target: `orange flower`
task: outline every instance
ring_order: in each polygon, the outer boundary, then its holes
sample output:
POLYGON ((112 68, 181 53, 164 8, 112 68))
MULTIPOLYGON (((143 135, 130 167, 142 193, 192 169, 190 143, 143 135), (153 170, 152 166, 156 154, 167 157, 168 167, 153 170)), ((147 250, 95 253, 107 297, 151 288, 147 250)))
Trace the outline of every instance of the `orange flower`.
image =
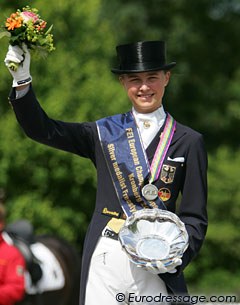
POLYGON ((5 26, 6 26, 8 30, 15 30, 13 29, 18 28, 22 26, 22 24, 23 18, 16 13, 14 13, 8 18, 7 19, 5 26))
POLYGON ((47 22, 46 21, 42 21, 40 24, 41 29, 44 29, 46 26, 47 22))

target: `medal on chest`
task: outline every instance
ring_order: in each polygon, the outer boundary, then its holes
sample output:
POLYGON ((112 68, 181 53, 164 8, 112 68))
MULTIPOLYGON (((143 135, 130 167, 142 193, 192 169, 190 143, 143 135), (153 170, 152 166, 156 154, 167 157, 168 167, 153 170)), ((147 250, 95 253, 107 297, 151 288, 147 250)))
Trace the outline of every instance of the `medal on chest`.
POLYGON ((149 170, 150 172, 149 183, 142 187, 142 196, 147 200, 156 200, 158 197, 158 188, 152 183, 158 179, 163 165, 163 162, 166 156, 166 154, 170 145, 174 132, 175 131, 176 123, 172 117, 168 114, 167 117, 165 126, 164 130, 161 135, 159 143, 155 152, 154 157, 149 170))

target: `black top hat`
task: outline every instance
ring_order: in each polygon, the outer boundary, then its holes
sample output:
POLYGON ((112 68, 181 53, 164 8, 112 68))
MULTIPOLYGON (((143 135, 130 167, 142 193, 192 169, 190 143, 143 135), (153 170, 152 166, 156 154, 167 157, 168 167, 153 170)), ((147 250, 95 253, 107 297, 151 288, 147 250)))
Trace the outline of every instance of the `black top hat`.
POLYGON ((119 61, 119 67, 110 70, 116 74, 120 74, 129 73, 151 71, 164 70, 168 70, 175 66, 177 62, 172 62, 166 65, 166 60, 165 41, 142 41, 144 42, 139 42, 128 44, 120 45, 116 47, 117 54, 119 61))

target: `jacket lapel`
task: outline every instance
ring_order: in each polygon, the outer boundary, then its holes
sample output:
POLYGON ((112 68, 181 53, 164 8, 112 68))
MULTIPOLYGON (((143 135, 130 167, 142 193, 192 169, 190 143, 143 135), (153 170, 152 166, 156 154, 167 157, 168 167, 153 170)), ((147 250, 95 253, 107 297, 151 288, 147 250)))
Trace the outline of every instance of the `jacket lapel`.
MULTIPOLYGON (((146 152, 148 160, 151 161, 153 158, 159 142, 162 131, 163 132, 165 125, 166 121, 163 126, 160 129, 148 147, 147 146, 146 152)), ((176 125, 176 129, 173 136, 170 146, 170 147, 180 139, 185 133, 182 129, 180 124, 177 123, 176 125)))

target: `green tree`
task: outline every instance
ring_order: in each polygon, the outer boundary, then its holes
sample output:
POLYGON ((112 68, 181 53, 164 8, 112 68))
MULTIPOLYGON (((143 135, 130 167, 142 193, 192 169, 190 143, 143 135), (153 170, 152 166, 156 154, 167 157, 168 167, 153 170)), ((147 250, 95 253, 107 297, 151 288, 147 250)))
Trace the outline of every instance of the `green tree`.
MULTIPOLYGON (((4 119, 0 123, 1 132, 0 139, 0 186, 6 190, 10 219, 27 217, 40 231, 44 229, 54 231, 75 242, 81 248, 85 231, 94 207, 96 171, 90 162, 71 155, 42 146, 26 138, 17 124, 13 113, 7 102, 7 97, 11 82, 11 76, 4 72, 0 86, 0 92, 2 99, 0 111, 4 119), (63 222, 62 230, 58 229, 53 220, 47 224, 42 220, 48 211, 50 220, 52 215, 58 223, 63 222), (28 204, 31 212, 27 213, 25 208, 28 204), (77 220, 70 222, 70 218, 77 220)), ((46 59, 38 59, 33 57, 31 71, 33 78, 33 84, 41 103, 50 116, 71 121, 90 121, 109 114, 122 107, 123 101, 117 93, 117 84, 111 76, 108 58, 112 47, 115 43, 107 20, 100 19, 99 14, 101 1, 95 0, 80 3, 72 0, 67 2, 63 1, 46 6, 40 0, 34 3, 43 19, 54 24, 54 35, 56 51, 46 59)), ((11 12, 27 4, 20 0, 17 6, 5 2, 6 11, 0 16, 3 21, 11 12)), ((3 61, 8 45, 7 40, 2 40, 0 55, 3 61)))
POLYGON ((240 192, 239 188, 240 180, 239 171, 240 157, 239 150, 235 151, 224 146, 222 146, 213 154, 209 158, 209 172, 208 176, 210 192, 208 201, 209 205, 208 209, 209 213, 209 226, 206 241, 202 250, 194 263, 188 268, 186 273, 188 281, 193 291, 209 293, 216 293, 220 294, 223 292, 229 295, 240 295, 239 282, 240 272, 239 268, 240 260, 239 252, 240 238, 239 230, 240 222, 240 192))

